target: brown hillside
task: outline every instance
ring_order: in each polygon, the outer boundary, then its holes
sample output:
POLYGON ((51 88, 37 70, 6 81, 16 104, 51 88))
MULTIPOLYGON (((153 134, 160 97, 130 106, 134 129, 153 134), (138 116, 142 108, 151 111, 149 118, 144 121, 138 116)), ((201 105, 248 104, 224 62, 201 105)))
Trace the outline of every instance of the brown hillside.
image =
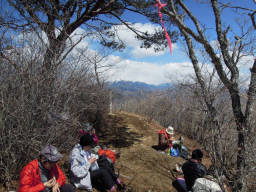
MULTIPOLYGON (((154 122, 148 122, 147 119, 141 116, 125 112, 118 112, 107 116, 106 127, 107 133, 100 135, 100 140, 106 145, 113 149, 120 150, 121 154, 120 158, 116 161, 116 169, 120 171, 121 178, 125 179, 128 186, 129 191, 140 192, 157 192, 176 191, 171 184, 174 179, 173 169, 174 169, 176 163, 181 164, 185 161, 183 158, 170 156, 166 154, 161 154, 152 148, 152 145, 156 145, 158 141, 157 131, 162 128, 160 125, 154 122)), ((200 145, 194 141, 182 135, 184 138, 184 145, 191 151, 196 148, 200 148, 200 145)), ((206 158, 203 163, 209 168, 210 163, 209 159, 206 158)), ((180 134, 176 133, 174 137, 179 138, 180 134)))
MULTIPOLYGON (((150 122, 144 117, 130 113, 124 112, 118 112, 116 113, 107 115, 105 123, 104 132, 98 133, 100 144, 103 144, 110 148, 120 152, 120 158, 117 159, 115 166, 120 175, 121 180, 125 181, 126 187, 126 192, 168 192, 177 191, 172 187, 172 182, 175 178, 175 173, 173 170, 176 164, 182 164, 185 160, 179 157, 173 157, 166 154, 162 154, 153 149, 152 146, 157 144, 158 140, 158 130, 162 128, 160 125, 153 121, 150 122)), ((188 148, 189 152, 196 148, 200 148, 199 144, 183 135, 184 139, 184 145, 188 148)), ((67 151, 63 159, 60 163, 61 166, 68 176, 68 159, 69 151, 67 151)), ((12 185, 12 189, 18 189, 18 183, 16 180, 12 185)), ((208 157, 203 162, 208 168, 210 164, 208 157)), ((178 139, 181 135, 179 133, 175 133, 175 137, 178 139)), ((0 185, 0 191, 6 192, 0 185)))

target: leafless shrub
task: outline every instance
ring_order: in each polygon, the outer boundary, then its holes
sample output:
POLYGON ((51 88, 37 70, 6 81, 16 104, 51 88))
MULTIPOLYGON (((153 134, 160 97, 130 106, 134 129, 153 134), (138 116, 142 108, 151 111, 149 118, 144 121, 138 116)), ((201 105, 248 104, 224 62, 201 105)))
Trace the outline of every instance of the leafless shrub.
MULTIPOLYGON (((164 93, 153 93, 140 100, 131 98, 127 100, 124 100, 123 104, 113 104, 115 110, 124 110, 148 116, 151 119, 157 120, 162 126, 166 127, 170 125, 174 126, 176 130, 200 142, 208 152, 209 155, 212 162, 211 174, 215 176, 224 187, 225 182, 231 186, 237 183, 240 178, 236 178, 236 157, 239 149, 233 144, 237 142, 237 134, 234 130, 235 125, 227 93, 223 91, 216 95, 214 102, 217 112, 214 121, 210 121, 209 114, 205 105, 202 99, 196 90, 199 88, 192 84, 189 85, 180 84, 164 93)), ((255 189, 255 183, 253 179, 255 176, 255 150, 255 134, 248 137, 246 151, 247 167, 243 171, 243 178, 247 179, 243 181, 250 190, 255 189)))
MULTIPOLYGON (((108 103, 108 96, 103 85, 99 85, 99 79, 96 80, 95 74, 91 69, 91 63, 87 62, 80 62, 78 67, 74 67, 74 63, 78 62, 71 57, 66 59, 51 73, 53 81, 49 92, 45 82, 45 74, 42 74, 43 62, 43 57, 45 48, 41 41, 35 38, 29 39, 21 37, 19 46, 13 46, 9 48, 2 48, 0 56, 0 156, 0 182, 6 185, 13 179, 17 179, 19 172, 26 162, 37 157, 39 151, 45 144, 53 144, 58 147, 61 151, 71 148, 73 144, 76 140, 77 130, 81 121, 92 121, 96 124, 103 119, 99 119, 107 109, 108 103)), ((2 40, 0 46, 5 47, 2 40)))

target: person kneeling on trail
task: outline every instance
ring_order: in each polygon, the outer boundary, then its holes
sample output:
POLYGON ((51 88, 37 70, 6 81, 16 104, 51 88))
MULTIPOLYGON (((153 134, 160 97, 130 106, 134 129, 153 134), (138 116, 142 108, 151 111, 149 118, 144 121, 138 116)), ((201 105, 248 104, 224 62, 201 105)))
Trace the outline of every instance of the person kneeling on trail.
POLYGON ((22 170, 20 174, 19 192, 50 192, 48 191, 57 192, 74 192, 72 185, 68 184, 65 184, 65 175, 58 166, 57 162, 63 157, 54 146, 48 145, 40 151, 39 158, 32 161, 25 166, 22 170))
POLYGON ((197 178, 203 178, 207 173, 206 167, 202 164, 203 152, 199 149, 197 149, 192 152, 192 158, 183 164, 182 169, 184 176, 187 190, 190 191, 192 188, 197 178))
POLYGON ((115 174, 113 169, 102 167, 98 165, 103 163, 97 162, 98 156, 93 154, 89 151, 94 147, 95 143, 92 136, 85 134, 80 139, 80 143, 75 145, 70 155, 70 164, 71 176, 70 181, 74 184, 76 188, 83 189, 90 191, 92 191, 92 187, 93 187, 100 191, 104 192, 108 190, 111 192, 116 191, 115 184, 121 184, 120 181, 115 174))
POLYGON ((174 128, 170 126, 168 126, 168 128, 161 129, 158 133, 159 138, 158 145, 159 150, 164 150, 168 149, 172 147, 172 142, 174 139, 173 134, 174 136, 174 128))

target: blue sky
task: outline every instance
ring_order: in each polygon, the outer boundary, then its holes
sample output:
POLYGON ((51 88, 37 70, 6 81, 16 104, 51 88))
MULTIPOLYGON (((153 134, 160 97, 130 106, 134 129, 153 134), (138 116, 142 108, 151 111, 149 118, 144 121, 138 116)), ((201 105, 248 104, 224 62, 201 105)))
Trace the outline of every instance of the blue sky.
MULTIPOLYGON (((173 44, 173 55, 170 54, 169 48, 162 52, 158 53, 158 55, 152 53, 152 49, 138 49, 139 44, 136 45, 130 35, 125 31, 121 32, 121 34, 128 43, 128 48, 121 53, 117 52, 110 57, 115 61, 119 61, 117 65, 120 70, 113 70, 113 73, 109 75, 111 80, 121 80, 140 81, 151 84, 157 84, 170 82, 184 81, 190 78, 194 73, 191 62, 184 52, 182 45, 182 41, 179 41, 175 44, 173 44)), ((195 0, 183 0, 191 10, 194 15, 199 19, 201 24, 205 24, 208 28, 207 35, 212 41, 216 40, 216 36, 213 12, 212 11, 208 4, 195 4, 195 0)), ((232 26, 233 32, 239 35, 239 29, 237 25, 234 21, 236 17, 242 17, 241 15, 237 15, 234 11, 228 10, 223 10, 223 24, 232 26)), ((134 22, 142 29, 148 25, 154 25, 141 16, 137 16, 133 13, 127 13, 125 18, 133 18, 134 22)), ((241 63, 242 73, 240 77, 247 78, 249 70, 249 68, 253 61, 253 57, 245 57, 241 63)), ((256 5, 252 0, 243 0, 242 6, 255 9, 256 5)), ((241 0, 233 0, 234 5, 241 5, 241 0)), ((212 64, 207 65, 208 70, 212 70, 212 64)), ((248 21, 249 17, 245 16, 245 17, 248 21)), ((225 3, 229 1, 221 1, 225 3)), ((158 25, 157 27, 162 27, 158 25)))
MULTIPOLYGON (((192 66, 189 59, 184 52, 182 45, 182 39, 173 45, 173 54, 171 55, 168 47, 163 51, 155 53, 152 48, 148 49, 140 49, 140 43, 135 38, 132 32, 124 28, 120 28, 118 33, 121 39, 127 44, 127 48, 120 52, 116 51, 111 53, 105 62, 111 64, 115 64, 115 66, 105 74, 104 79, 112 81, 126 80, 133 81, 139 81, 151 84, 157 84, 180 81, 183 81, 190 78, 194 73, 192 66)), ((201 24, 205 24, 208 28, 207 35, 213 42, 216 38, 216 32, 212 30, 214 27, 214 20, 212 11, 207 3, 201 4, 195 3, 196 0, 184 0, 187 6, 191 9, 193 14, 200 20, 201 24)), ((141 30, 153 31, 156 28, 162 28, 162 26, 151 23, 143 16, 128 12, 124 14, 125 18, 134 24, 134 26, 141 30)), ((242 16, 236 14, 230 10, 224 10, 223 15, 223 24, 231 25, 233 29, 233 33, 239 33, 239 29, 235 23, 233 18, 238 17, 242 18, 242 16)), ((252 0, 229 0, 236 5, 242 4, 242 6, 255 9, 256 5, 252 0)), ((246 57, 244 61, 246 64, 242 70, 246 74, 252 61, 252 57, 246 57)), ((85 40, 78 46, 89 46, 96 51, 95 46, 89 41, 85 40)), ((211 71, 212 67, 210 64, 206 67, 211 71)), ((1 1, 2 5, 6 0, 1 1)), ((224 0, 220 2, 229 2, 224 0)), ((244 18, 249 19, 246 15, 244 18)), ((209 0, 205 0, 202 2, 206 2, 209 0)))

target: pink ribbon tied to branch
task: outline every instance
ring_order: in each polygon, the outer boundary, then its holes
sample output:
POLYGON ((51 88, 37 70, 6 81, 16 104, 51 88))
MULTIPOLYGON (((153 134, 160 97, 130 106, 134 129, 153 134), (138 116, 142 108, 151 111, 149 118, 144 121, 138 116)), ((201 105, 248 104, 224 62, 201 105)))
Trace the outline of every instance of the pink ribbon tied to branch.
POLYGON ((171 40, 164 25, 161 11, 161 8, 166 6, 166 4, 162 4, 160 0, 156 0, 157 3, 153 6, 158 6, 158 10, 160 18, 161 18, 161 22, 165 32, 166 39, 167 39, 170 50, 171 55, 172 53, 172 49, 171 40))

